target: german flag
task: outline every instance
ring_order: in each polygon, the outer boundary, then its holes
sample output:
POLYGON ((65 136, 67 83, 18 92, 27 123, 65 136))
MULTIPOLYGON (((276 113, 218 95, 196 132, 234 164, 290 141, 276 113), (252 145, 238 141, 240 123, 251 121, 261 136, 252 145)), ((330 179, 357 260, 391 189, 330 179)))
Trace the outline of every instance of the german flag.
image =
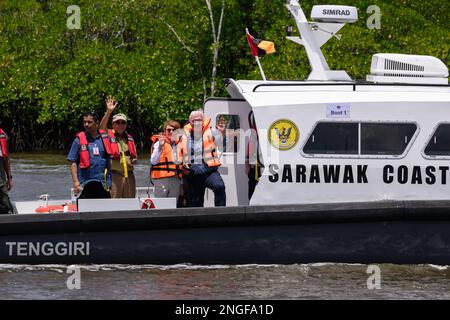
POLYGON ((247 27, 246 29, 246 34, 247 40, 251 49, 251 52, 252 56, 257 57, 262 57, 266 55, 266 54, 270 54, 275 52, 275 46, 273 42, 263 40, 254 38, 248 31, 247 27))

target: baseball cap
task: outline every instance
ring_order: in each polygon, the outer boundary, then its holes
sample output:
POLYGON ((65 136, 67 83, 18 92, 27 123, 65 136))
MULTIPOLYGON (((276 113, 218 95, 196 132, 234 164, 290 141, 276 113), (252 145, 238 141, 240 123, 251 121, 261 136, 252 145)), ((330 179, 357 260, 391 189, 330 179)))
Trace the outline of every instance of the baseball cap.
POLYGON ((123 120, 127 122, 128 120, 128 119, 125 114, 121 113, 117 113, 119 114, 115 114, 112 119, 112 122, 115 122, 119 120, 123 120))

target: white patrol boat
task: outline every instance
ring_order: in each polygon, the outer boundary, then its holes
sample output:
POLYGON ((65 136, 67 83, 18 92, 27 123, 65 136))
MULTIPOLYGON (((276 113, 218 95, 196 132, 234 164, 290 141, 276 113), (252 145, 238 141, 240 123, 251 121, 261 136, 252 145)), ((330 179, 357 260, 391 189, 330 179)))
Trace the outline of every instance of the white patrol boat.
POLYGON ((330 70, 320 48, 348 22, 357 21, 357 8, 345 6, 314 6, 311 15, 314 22, 308 22, 297 0, 290 0, 286 6, 296 22, 301 37, 287 37, 305 48, 312 70, 306 81, 250 81, 229 79, 226 85, 230 98, 216 98, 207 100, 204 105, 205 116, 211 118, 214 127, 219 120, 227 122, 226 141, 221 154, 222 165, 220 169, 226 188, 228 206, 212 209, 213 193, 207 190, 207 208, 178 208, 139 210, 140 203, 133 199, 133 208, 105 202, 96 205, 103 212, 90 212, 90 199, 78 213, 29 214, 0 217, 0 263, 143 263, 166 264, 187 262, 208 264, 225 263, 281 263, 338 262, 373 263, 377 262, 450 264, 450 92, 447 66, 435 57, 379 53, 372 57, 371 74, 363 81, 353 81, 345 71, 330 70), (64 250, 78 246, 79 250, 64 250))

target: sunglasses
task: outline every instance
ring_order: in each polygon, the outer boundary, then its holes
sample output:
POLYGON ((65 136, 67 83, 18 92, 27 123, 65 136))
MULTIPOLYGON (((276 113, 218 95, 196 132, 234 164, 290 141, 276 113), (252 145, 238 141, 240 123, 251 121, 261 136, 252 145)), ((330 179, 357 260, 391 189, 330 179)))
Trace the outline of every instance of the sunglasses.
POLYGON ((115 123, 120 125, 125 124, 127 124, 127 122, 125 121, 116 121, 115 123))
POLYGON ((166 131, 171 132, 172 132, 176 129, 170 128, 166 128, 166 131))

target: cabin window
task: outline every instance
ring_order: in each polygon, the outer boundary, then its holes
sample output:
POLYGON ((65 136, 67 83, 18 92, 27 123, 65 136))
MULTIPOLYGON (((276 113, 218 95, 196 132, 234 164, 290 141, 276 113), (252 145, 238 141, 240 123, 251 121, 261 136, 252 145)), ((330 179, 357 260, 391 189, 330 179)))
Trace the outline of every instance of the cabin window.
MULTIPOLYGON (((405 153, 406 148, 410 145, 418 128, 415 123, 379 122, 320 122, 316 126, 307 141, 303 149, 303 153, 307 156, 333 155, 350 156, 383 156, 398 157, 405 153)), ((449 138, 448 148, 450 156, 450 140, 449 138)))
POLYGON ((416 124, 410 123, 361 123, 361 155, 393 155, 397 156, 403 154, 405 150, 412 138, 417 128, 416 124))
POLYGON ((426 147, 424 153, 429 156, 450 156, 450 124, 446 123, 447 124, 440 124, 435 131, 429 142, 426 147))
POLYGON ((304 153, 309 154, 358 154, 358 123, 326 122, 318 123, 303 149, 304 153))
POLYGON ((216 129, 221 135, 221 139, 217 143, 218 147, 221 152, 232 152, 236 153, 238 150, 239 133, 240 125, 240 120, 239 115, 221 114, 216 115, 216 129))

